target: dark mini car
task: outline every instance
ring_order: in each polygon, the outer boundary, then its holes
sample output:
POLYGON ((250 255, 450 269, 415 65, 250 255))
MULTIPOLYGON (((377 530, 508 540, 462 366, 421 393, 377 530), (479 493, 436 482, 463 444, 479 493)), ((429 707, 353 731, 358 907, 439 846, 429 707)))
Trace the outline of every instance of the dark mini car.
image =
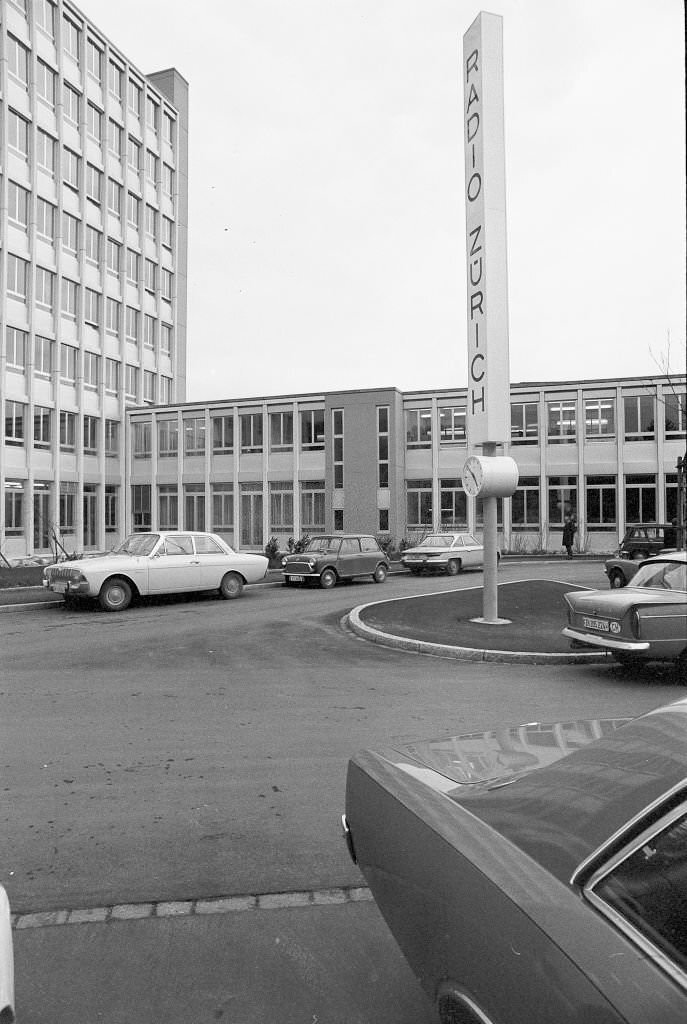
POLYGON ((282 570, 285 585, 318 583, 324 590, 333 587, 340 580, 370 575, 375 583, 383 583, 388 575, 389 562, 374 536, 354 534, 335 534, 312 537, 303 552, 286 555, 282 560, 282 570))
POLYGON ((687 1017, 687 699, 633 720, 614 719, 505 726, 492 731, 360 753, 349 762, 344 825, 349 851, 359 866, 386 921, 443 1024, 683 1024, 687 1017))
POLYGON ((650 524, 633 525, 628 527, 619 547, 618 556, 627 558, 640 560, 645 559, 657 553, 665 548, 674 548, 676 544, 676 529, 669 524, 650 524))

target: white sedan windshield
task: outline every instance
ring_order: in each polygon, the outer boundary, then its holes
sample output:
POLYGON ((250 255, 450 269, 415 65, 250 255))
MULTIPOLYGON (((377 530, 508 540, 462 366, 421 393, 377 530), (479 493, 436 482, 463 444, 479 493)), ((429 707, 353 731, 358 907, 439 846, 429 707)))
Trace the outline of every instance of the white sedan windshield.
POLYGON ((113 554, 126 554, 136 556, 145 556, 151 553, 159 540, 159 534, 135 534, 126 538, 124 542, 118 547, 113 550, 113 554))

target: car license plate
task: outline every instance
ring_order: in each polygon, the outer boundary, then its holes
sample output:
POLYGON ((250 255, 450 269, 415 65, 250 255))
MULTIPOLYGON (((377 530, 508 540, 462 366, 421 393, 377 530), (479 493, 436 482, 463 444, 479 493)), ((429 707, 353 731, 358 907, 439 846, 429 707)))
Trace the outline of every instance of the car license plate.
POLYGON ((587 628, 605 632, 610 632, 610 624, 608 620, 587 617, 583 617, 583 625, 587 628))
POLYGON ((52 586, 53 591, 57 593, 65 593, 67 590, 67 583, 64 581, 55 581, 52 586))
POLYGON ((291 582, 301 583, 304 582, 304 576, 302 575, 291 574, 288 578, 289 578, 291 582))

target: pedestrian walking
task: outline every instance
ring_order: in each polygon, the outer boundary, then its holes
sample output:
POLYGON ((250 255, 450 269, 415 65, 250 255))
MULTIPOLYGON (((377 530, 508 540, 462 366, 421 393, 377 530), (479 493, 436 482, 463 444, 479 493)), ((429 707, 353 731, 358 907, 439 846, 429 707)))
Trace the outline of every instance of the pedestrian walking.
POLYGON ((577 526, 576 519, 573 513, 566 513, 564 521, 562 541, 567 553, 568 559, 573 559, 573 554, 572 549, 577 526))

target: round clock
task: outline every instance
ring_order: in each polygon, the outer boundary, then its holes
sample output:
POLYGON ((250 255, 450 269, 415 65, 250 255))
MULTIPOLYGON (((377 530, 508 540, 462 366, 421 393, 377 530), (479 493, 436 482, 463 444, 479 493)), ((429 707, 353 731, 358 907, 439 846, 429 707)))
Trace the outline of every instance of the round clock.
POLYGON ((465 492, 473 497, 486 497, 490 496, 503 497, 512 495, 517 487, 519 474, 517 465, 513 459, 507 456, 471 456, 465 462, 462 475, 462 481, 465 492))

